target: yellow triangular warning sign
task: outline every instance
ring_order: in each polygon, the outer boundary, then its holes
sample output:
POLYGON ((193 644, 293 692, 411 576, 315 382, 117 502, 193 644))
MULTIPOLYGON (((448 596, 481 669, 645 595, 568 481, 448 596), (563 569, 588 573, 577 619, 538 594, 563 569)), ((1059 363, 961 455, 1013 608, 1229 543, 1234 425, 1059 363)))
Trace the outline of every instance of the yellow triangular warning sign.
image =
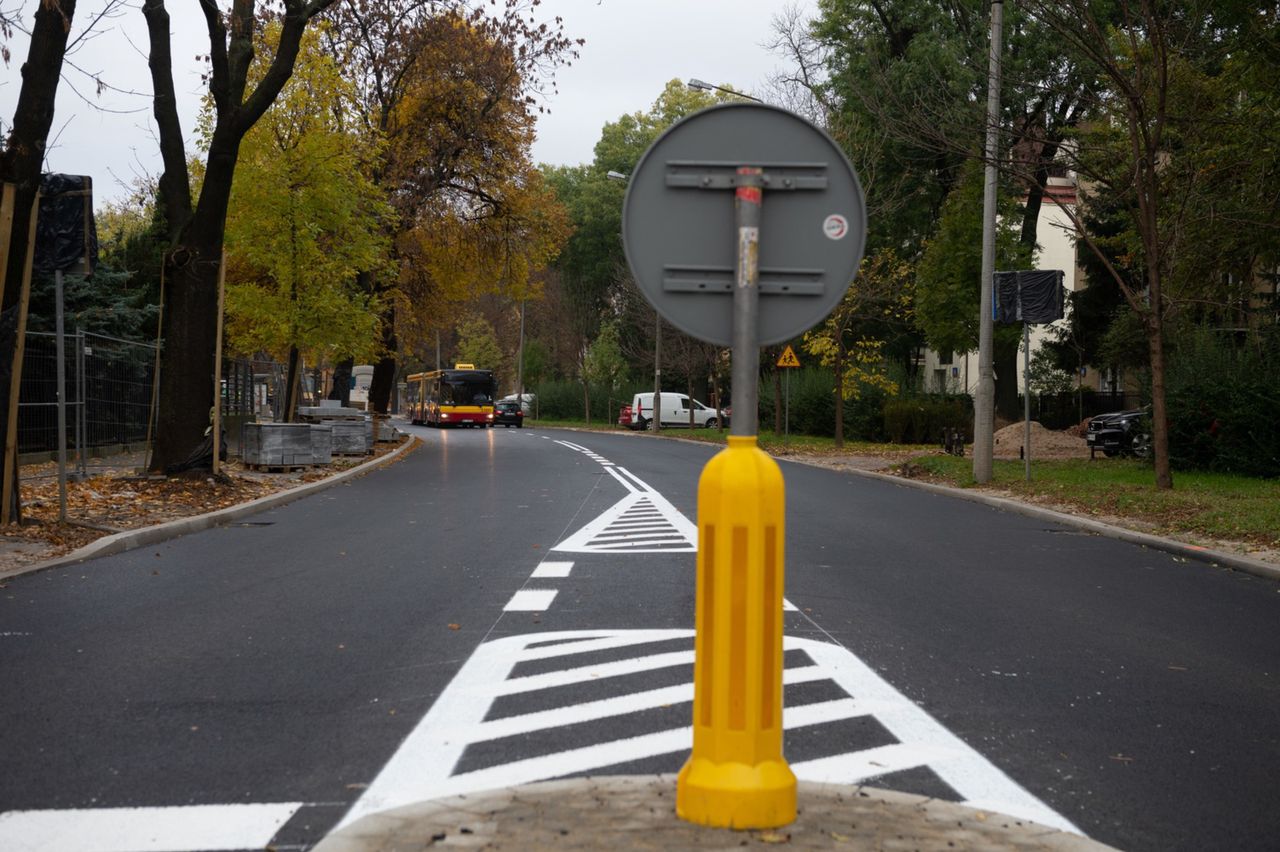
POLYGON ((781 356, 778 360, 776 366, 782 368, 799 368, 801 365, 791 346, 788 345, 781 356))

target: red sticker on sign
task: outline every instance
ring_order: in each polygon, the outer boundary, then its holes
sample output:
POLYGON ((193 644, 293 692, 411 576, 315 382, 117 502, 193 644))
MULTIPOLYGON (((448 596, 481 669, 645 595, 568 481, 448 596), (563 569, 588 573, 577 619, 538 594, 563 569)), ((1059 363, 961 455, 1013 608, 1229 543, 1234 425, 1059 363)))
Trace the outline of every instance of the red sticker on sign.
POLYGON ((848 223, 844 216, 837 214, 832 214, 827 216, 823 223, 823 232, 826 237, 833 240, 838 240, 844 238, 848 232, 848 223))

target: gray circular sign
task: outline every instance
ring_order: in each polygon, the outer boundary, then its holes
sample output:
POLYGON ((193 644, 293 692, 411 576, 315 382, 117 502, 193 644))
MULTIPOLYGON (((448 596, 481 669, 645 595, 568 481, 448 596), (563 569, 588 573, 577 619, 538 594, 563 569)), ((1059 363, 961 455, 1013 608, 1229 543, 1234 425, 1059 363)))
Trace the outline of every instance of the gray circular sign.
POLYGON ((624 204, 623 235, 626 258, 642 293, 661 315, 681 331, 716 345, 730 346, 736 245, 734 201, 738 167, 762 168, 763 194, 759 232, 759 341, 762 346, 790 340, 822 320, 838 304, 855 276, 864 248, 866 220, 862 190, 851 164, 830 137, 799 116, 775 106, 732 102, 702 110, 671 126, 644 154, 630 180, 624 204))

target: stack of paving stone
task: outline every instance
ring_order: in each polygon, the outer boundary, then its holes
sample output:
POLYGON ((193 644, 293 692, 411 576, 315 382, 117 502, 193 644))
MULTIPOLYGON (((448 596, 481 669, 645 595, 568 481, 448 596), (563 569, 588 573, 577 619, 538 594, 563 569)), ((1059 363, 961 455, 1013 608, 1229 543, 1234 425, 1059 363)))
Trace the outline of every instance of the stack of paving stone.
POLYGON ((359 409, 339 406, 338 401, 322 400, 320 406, 299 408, 298 412, 300 419, 310 422, 329 426, 331 431, 331 455, 364 455, 370 453, 372 446, 370 427, 366 425, 367 414, 359 409))
POLYGON ((245 423, 242 428, 241 449, 243 463, 250 468, 295 468, 313 464, 314 452, 311 426, 306 423, 245 423))

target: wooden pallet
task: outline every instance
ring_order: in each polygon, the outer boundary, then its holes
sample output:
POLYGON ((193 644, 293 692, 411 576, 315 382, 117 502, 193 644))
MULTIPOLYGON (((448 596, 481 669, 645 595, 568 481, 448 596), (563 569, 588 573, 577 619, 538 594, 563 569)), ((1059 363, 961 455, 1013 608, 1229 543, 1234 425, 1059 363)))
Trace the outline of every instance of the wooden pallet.
POLYGON ((305 470, 313 466, 312 464, 257 464, 247 463, 243 466, 248 470, 263 472, 269 472, 288 473, 305 470))

